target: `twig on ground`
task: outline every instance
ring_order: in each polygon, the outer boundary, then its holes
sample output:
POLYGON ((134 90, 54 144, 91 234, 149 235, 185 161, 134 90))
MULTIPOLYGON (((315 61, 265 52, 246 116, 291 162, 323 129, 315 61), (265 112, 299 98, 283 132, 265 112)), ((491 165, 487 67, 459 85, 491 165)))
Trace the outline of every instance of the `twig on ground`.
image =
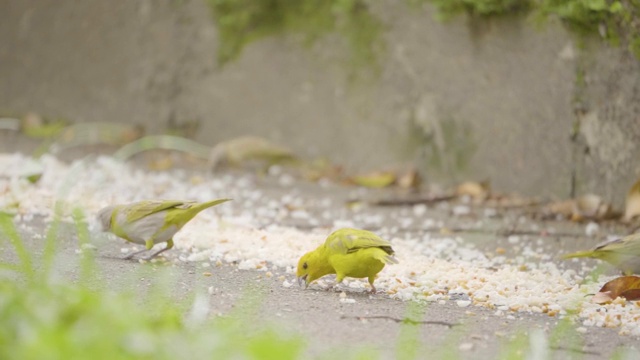
POLYGON ((366 319, 384 319, 393 321, 399 323, 411 324, 416 325, 439 325, 446 326, 450 328, 454 326, 461 325, 459 324, 454 324, 442 321, 421 321, 415 320, 408 318, 402 318, 402 319, 384 315, 370 316, 350 316, 342 315, 340 319, 355 319, 359 320, 366 319))
POLYGON ((443 195, 441 196, 424 197, 414 198, 407 198, 403 199, 397 198, 393 199, 384 199, 372 201, 368 202, 372 205, 377 206, 408 206, 420 204, 432 204, 440 202, 452 200, 457 197, 454 195, 443 195))

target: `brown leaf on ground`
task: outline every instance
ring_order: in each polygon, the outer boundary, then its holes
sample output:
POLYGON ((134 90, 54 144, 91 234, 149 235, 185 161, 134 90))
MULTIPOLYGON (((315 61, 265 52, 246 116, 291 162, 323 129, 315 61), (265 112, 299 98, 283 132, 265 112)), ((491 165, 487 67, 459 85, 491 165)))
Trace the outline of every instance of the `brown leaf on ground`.
POLYGON ((455 192, 457 196, 470 196, 475 201, 479 202, 483 201, 489 197, 490 193, 490 185, 488 181, 480 182, 468 181, 462 183, 457 186, 455 192))
POLYGON ((40 115, 34 112, 29 112, 22 117, 21 128, 22 132, 27 136, 33 138, 42 138, 47 139, 56 137, 67 125, 67 121, 59 119, 55 120, 47 120, 40 115))
POLYGON ((628 192, 626 199, 626 204, 625 211, 623 219, 625 221, 629 221, 636 217, 640 214, 640 179, 635 182, 628 192))
POLYGON ((88 123, 81 123, 73 124, 64 128, 51 146, 52 153, 59 152, 68 148, 80 146, 90 146, 102 144, 117 146, 123 146, 141 138, 144 133, 144 128, 137 125, 100 122, 92 122, 88 123))
POLYGON ((575 199, 570 199, 568 200, 558 201, 547 205, 545 210, 550 213, 554 215, 561 215, 565 217, 570 218, 573 214, 577 212, 577 207, 575 199))
POLYGON ((300 168, 300 172, 303 178, 309 181, 317 181, 321 179, 327 179, 331 180, 336 181, 342 177, 343 170, 341 166, 333 164, 327 159, 323 158, 319 158, 308 162, 303 162, 300 168))
POLYGON ((606 203, 603 199, 596 195, 591 194, 587 194, 576 199, 577 203, 577 208, 580 213, 583 217, 600 219, 604 219, 612 213, 612 208, 610 204, 606 203))
POLYGON ((401 188, 406 189, 415 189, 419 187, 421 183, 421 177, 416 169, 411 169, 398 175, 397 181, 397 185, 401 188))
POLYGON ((621 297, 629 301, 640 300, 640 277, 636 276, 622 276, 610 281, 606 283, 592 299, 592 302, 600 304, 607 303, 612 301, 619 297, 621 297))
POLYGON ((175 164, 174 165, 174 160, 171 156, 167 155, 163 155, 165 156, 159 156, 154 158, 150 160, 148 164, 148 168, 151 170, 158 171, 163 171, 171 169, 175 164))
POLYGON ((607 203, 599 196, 592 194, 588 194, 576 198, 555 202, 546 206, 545 211, 554 215, 560 215, 573 221, 581 221, 586 219, 597 220, 601 220, 610 219, 616 216, 611 205, 607 203))
POLYGON ((523 197, 519 195, 515 194, 496 194, 494 193, 485 201, 485 205, 489 207, 502 208, 520 208, 533 207, 539 205, 539 199, 523 197))

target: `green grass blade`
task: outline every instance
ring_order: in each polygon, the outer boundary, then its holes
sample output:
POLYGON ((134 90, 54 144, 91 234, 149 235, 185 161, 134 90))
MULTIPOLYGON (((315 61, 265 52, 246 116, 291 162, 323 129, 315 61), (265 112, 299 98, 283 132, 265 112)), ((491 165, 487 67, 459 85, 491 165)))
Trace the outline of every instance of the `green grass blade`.
POLYGON ((0 263, 0 270, 9 270, 19 272, 21 271, 21 267, 17 265, 13 264, 5 263, 0 263))
MULTIPOLYGON (((19 269, 30 281, 34 276, 34 272, 33 261, 31 255, 24 245, 24 243, 19 234, 14 224, 11 216, 0 212, 0 231, 6 236, 8 240, 14 248, 20 261, 19 269)), ((7 264, 8 266, 12 265, 7 264)))
POLYGON ((42 262, 43 262, 43 274, 47 276, 51 271, 56 253, 56 247, 60 230, 60 225, 63 219, 65 203, 63 199, 67 198, 71 190, 76 185, 76 180, 82 173, 86 169, 87 165, 95 156, 89 155, 74 164, 68 172, 64 180, 61 184, 56 193, 57 196, 53 211, 53 220, 47 230, 45 240, 45 245, 42 262))
MULTIPOLYGON (((420 352, 420 343, 419 336, 421 331, 420 326, 415 323, 407 321, 402 323, 396 347, 396 359, 407 360, 417 359, 420 352)), ((404 318, 419 321, 423 318, 425 310, 418 302, 409 302, 407 305, 407 313, 404 318)))
POLYGON ((81 262, 81 273, 80 277, 81 281, 86 282, 90 280, 95 274, 95 263, 93 253, 85 247, 90 243, 90 233, 84 212, 81 208, 77 207, 72 210, 72 215, 76 229, 76 233, 79 241, 79 246, 82 251, 81 262))
POLYGON ((46 233, 44 250, 42 259, 43 267, 43 274, 46 275, 50 274, 56 252, 56 246, 60 225, 62 215, 63 205, 62 201, 58 200, 54 205, 53 216, 53 220, 49 226, 46 233))

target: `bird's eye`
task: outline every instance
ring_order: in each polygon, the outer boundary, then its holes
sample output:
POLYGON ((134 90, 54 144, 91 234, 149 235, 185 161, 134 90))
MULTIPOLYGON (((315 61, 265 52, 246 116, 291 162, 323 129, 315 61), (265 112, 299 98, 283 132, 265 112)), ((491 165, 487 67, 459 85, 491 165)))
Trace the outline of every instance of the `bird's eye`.
POLYGON ((303 269, 307 269, 308 267, 307 263, 305 263, 307 262, 303 263, 303 269))

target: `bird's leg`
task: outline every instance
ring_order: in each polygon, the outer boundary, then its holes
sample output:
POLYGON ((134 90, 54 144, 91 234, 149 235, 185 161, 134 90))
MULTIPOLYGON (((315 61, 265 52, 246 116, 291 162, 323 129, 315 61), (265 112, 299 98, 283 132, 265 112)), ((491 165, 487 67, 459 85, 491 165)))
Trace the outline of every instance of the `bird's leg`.
POLYGON ((341 292, 342 290, 342 281, 344 280, 344 276, 340 275, 337 275, 336 279, 336 283, 333 285, 332 289, 335 291, 341 292))
POLYGON ((374 285, 375 275, 373 276, 368 278, 369 283, 371 287, 371 292, 372 294, 376 294, 377 291, 374 285))
POLYGON ((145 249, 135 252, 132 253, 124 257, 123 259, 127 260, 132 258, 134 256, 143 252, 150 250, 154 245, 153 239, 148 239, 150 240, 146 240, 145 245, 145 249))
POLYGON ((154 258, 160 254, 170 249, 174 246, 173 240, 171 239, 170 238, 167 242, 167 243, 166 247, 160 250, 145 258, 144 260, 150 260, 154 258))

